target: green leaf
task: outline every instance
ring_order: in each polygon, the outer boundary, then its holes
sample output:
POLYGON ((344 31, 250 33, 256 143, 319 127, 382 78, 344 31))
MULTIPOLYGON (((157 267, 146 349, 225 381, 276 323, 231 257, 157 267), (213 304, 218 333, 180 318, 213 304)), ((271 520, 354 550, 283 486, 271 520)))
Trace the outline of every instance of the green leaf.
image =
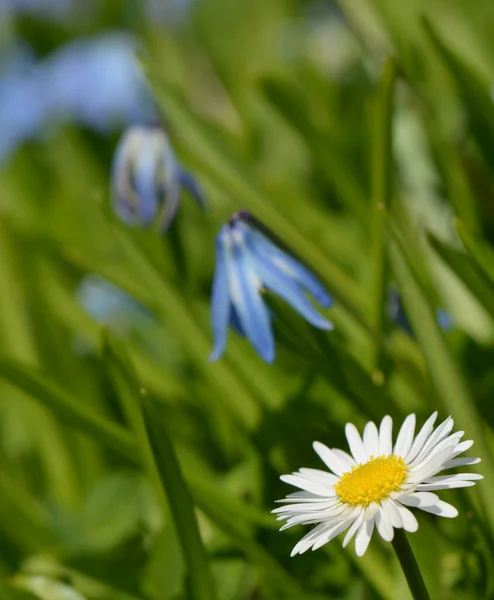
POLYGON ((223 506, 219 506, 209 498, 205 496, 199 499, 197 503, 202 510, 221 530, 227 534, 235 545, 242 550, 263 574, 267 579, 272 587, 287 600, 298 600, 303 597, 311 600, 317 598, 303 590, 297 581, 290 576, 261 545, 256 542, 243 528, 239 527, 239 522, 235 514, 223 506))
POLYGON ((39 600, 39 596, 35 595, 28 591, 15 587, 8 583, 0 581, 0 597, 4 600, 39 600))
POLYGON ((167 433, 165 425, 151 402, 147 401, 144 407, 144 419, 146 428, 163 489, 165 490, 181 544, 185 560, 188 566, 188 575, 194 598, 198 600, 213 600, 216 596, 206 554, 202 542, 194 510, 194 505, 192 497, 186 484, 171 440, 167 433))
POLYGON ((278 109, 292 126, 296 128, 308 143, 314 160, 321 172, 334 187, 341 198, 351 210, 354 217, 362 221, 366 219, 368 202, 365 189, 349 168, 342 155, 335 149, 335 145, 314 126, 309 117, 310 113, 310 98, 302 97, 299 85, 277 78, 270 77, 262 80, 261 87, 268 100, 278 109), (332 166, 328 170, 328 165, 332 166))
POLYGON ((488 276, 491 281, 494 281, 494 249, 488 243, 484 241, 478 236, 461 221, 457 219, 455 221, 455 228, 465 248, 473 258, 480 269, 488 276))
MULTIPOLYGON (((374 116, 371 181, 372 185, 371 247, 371 258, 369 272, 369 291, 370 301, 369 322, 371 327, 378 335, 382 336, 386 304, 386 297, 388 280, 387 275, 387 257, 385 251, 383 212, 389 210, 392 198, 392 174, 394 170, 393 143, 392 137, 396 68, 392 59, 388 59, 384 67, 378 92, 375 103, 374 116)), ((368 366, 371 371, 379 367, 380 360, 380 347, 374 340, 370 341, 368 366)))
POLYGON ((145 589, 147 595, 156 600, 175 600, 182 592, 185 574, 185 566, 179 542, 174 528, 171 523, 166 525, 153 542, 150 554, 150 558, 145 570, 145 589))
MULTIPOLYGON (((138 461, 137 445, 132 435, 123 426, 115 425, 102 416, 96 417, 90 412, 81 407, 69 394, 57 387, 54 383, 43 378, 36 370, 13 361, 0 360, 0 375, 45 405, 63 422, 88 435, 108 448, 118 452, 123 457, 134 463, 138 461)), ((265 514, 233 498, 214 485, 209 484, 207 475, 196 474, 187 479, 195 497, 200 498, 205 495, 221 506, 229 505, 239 519, 265 527, 272 527, 273 523, 265 514)), ((3 479, 8 475, 0 473, 0 482, 7 498, 12 488, 12 499, 17 498, 18 506, 25 506, 27 512, 38 526, 42 526, 46 516, 39 506, 32 503, 22 490, 15 491, 14 482, 8 483, 11 479, 3 479), (14 494, 21 493, 22 499, 14 494)))
POLYGON ((430 40, 452 76, 459 95, 461 98, 468 117, 470 128, 478 146, 485 160, 486 164, 492 168, 492 157, 494 150, 494 116, 493 103, 488 86, 484 84, 468 63, 442 40, 435 27, 428 19, 424 19, 424 26, 430 40))
POLYGON ((463 281, 470 291, 490 314, 494 319, 494 285, 484 272, 480 270, 470 256, 465 253, 445 244, 435 236, 430 233, 429 238, 431 246, 456 275, 463 281))
POLYGON ((101 552, 110 551, 129 538, 138 531, 141 524, 141 511, 140 476, 133 474, 114 471, 107 476, 99 480, 91 490, 75 523, 77 539, 75 541, 76 547, 86 552, 101 552))
POLYGON ((430 377, 445 411, 454 417, 459 427, 466 430, 467 434, 475 443, 475 454, 483 459, 482 472, 485 478, 476 488, 477 493, 482 499, 483 510, 491 531, 494 531, 494 505, 491 500, 494 490, 494 464, 480 415, 460 370, 450 354, 443 334, 437 322, 434 307, 430 304, 408 256, 402 244, 400 236, 392 224, 388 222, 391 237, 390 246, 390 255, 394 273, 398 282, 407 313, 425 358, 430 377))
POLYGON ((132 366, 117 345, 106 335, 105 351, 110 371, 124 409, 135 432, 143 464, 152 480, 157 485, 160 498, 166 496, 175 527, 180 541, 185 562, 187 566, 191 592, 194 600, 215 600, 216 593, 209 568, 207 556, 202 542, 194 509, 193 499, 183 476, 172 441, 167 432, 167 428, 153 402, 139 394, 139 389, 132 366))
MULTIPOLYGON (((226 414, 230 415, 237 423, 247 428, 253 427, 259 417, 259 409, 253 397, 231 368, 224 362, 219 361, 214 364, 208 363, 208 356, 211 350, 210 342, 204 330, 194 319, 184 298, 161 275, 152 261, 133 239, 130 233, 116 224, 116 240, 125 256, 131 272, 142 282, 141 286, 147 290, 147 295, 154 300, 147 306, 161 316, 170 328, 182 342, 185 350, 214 389, 218 391, 226 414)), ((100 274, 104 278, 131 294, 136 284, 132 277, 115 277, 114 264, 103 261, 99 258, 72 252, 72 257, 75 263, 86 271, 100 274), (127 287, 128 281, 134 281, 133 286, 127 287)), ((141 293, 142 301, 146 302, 141 293)))
POLYGON ((121 453, 131 460, 135 459, 135 451, 133 439, 123 428, 113 424, 103 417, 85 408, 83 399, 78 401, 62 390, 55 384, 44 377, 42 373, 33 368, 9 359, 0 359, 0 377, 22 390, 43 404, 65 423, 78 428, 88 434, 93 436, 109 447, 121 453))

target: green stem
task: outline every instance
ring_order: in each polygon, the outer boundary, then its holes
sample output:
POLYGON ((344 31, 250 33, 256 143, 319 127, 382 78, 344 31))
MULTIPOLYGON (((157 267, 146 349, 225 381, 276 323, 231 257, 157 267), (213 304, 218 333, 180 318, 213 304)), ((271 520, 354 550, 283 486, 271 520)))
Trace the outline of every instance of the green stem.
POLYGON ((402 529, 395 529, 392 544, 406 578, 409 587, 414 600, 431 600, 427 590, 416 560, 405 533, 402 529))
MULTIPOLYGON (((371 242, 371 251, 369 267, 369 295, 370 299, 369 312, 369 323, 372 329, 381 337, 383 330, 385 300, 387 281, 387 259, 385 249, 384 222, 384 211, 389 211, 392 198, 393 150, 393 140, 392 131, 394 111, 394 103, 396 79, 396 66, 390 57, 384 67, 374 109, 372 161, 371 177, 372 191, 371 242)), ((375 339, 369 339, 369 346, 368 367, 371 372, 379 368, 381 349, 375 339)))

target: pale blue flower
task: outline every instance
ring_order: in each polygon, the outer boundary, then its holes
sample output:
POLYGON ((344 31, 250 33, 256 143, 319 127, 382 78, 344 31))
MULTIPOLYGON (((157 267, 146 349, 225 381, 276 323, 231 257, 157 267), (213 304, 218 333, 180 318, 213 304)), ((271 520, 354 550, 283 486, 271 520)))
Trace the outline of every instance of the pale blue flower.
POLYGON ((222 227, 216 239, 216 268, 212 291, 211 318, 214 337, 214 347, 209 360, 217 360, 223 353, 226 346, 228 329, 230 325, 249 340, 259 355, 267 362, 274 362, 275 348, 270 313, 261 296, 264 290, 275 293, 287 302, 310 323, 317 328, 329 330, 333 328, 332 323, 320 314, 307 297, 305 292, 312 296, 323 308, 332 306, 332 299, 326 290, 310 270, 275 244, 255 226, 252 218, 246 213, 237 213, 230 222, 222 227))
POLYGON ((78 302, 89 315, 97 322, 118 331, 130 328, 131 324, 142 318, 148 318, 150 313, 138 302, 119 288, 97 275, 86 275, 75 291, 78 302))
POLYGON ((113 208, 120 218, 128 225, 150 225, 159 215, 161 231, 166 231, 175 217, 179 207, 182 189, 186 189, 201 207, 205 207, 203 196, 195 178, 181 166, 176 157, 165 131, 159 126, 133 126, 123 135, 115 154, 112 170, 112 186, 113 208))
POLYGON ((7 54, 6 60, 7 66, 0 68, 0 160, 6 158, 26 139, 45 138, 61 124, 74 122, 105 133, 132 122, 148 120, 156 117, 156 111, 150 90, 135 58, 136 41, 126 33, 114 31, 89 39, 79 39, 62 46, 45 59, 37 62, 23 50, 20 58, 13 52, 7 54))
POLYGON ((37 18, 50 19, 62 21, 67 19, 74 7, 75 0, 0 0, 0 15, 4 13, 16 15, 17 14, 29 14, 37 18))

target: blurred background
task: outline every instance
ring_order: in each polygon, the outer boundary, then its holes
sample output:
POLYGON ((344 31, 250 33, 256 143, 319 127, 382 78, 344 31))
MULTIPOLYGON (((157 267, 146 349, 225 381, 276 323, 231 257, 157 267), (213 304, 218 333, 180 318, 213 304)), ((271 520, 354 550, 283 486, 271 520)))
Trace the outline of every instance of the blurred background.
POLYGON ((494 81, 494 5, 491 0, 325 0, 0 0, 0 598, 4 600, 173 600, 195 598, 174 521, 160 486, 140 451, 134 407, 144 400, 155 407, 155 433, 166 429, 173 442, 193 501, 219 600, 303 599, 388 600, 410 597, 390 545, 374 538, 366 556, 358 560, 352 547, 342 550, 338 539, 317 552, 290 559, 290 550, 307 529, 300 527, 279 534, 270 510, 289 491, 278 476, 304 466, 321 467, 311 448, 313 439, 345 449, 344 424, 417 413, 420 423, 436 408, 472 437, 485 479, 474 491, 452 490, 443 495, 461 511, 453 522, 420 514, 420 530, 410 539, 433 599, 494 598, 492 563, 494 539, 492 460, 494 413, 494 109, 490 91, 494 81), (276 315, 276 364, 265 365, 245 340, 231 331, 225 356, 215 364, 207 362, 212 343, 208 312, 216 233, 233 210, 250 209, 317 271, 336 300, 327 316, 335 322, 334 333, 315 331, 279 300, 268 298, 276 315), (111 211, 109 175, 118 139, 129 125, 162 122, 179 159, 197 177, 209 206, 203 213, 185 190, 178 216, 165 237, 152 228, 125 227, 111 211))

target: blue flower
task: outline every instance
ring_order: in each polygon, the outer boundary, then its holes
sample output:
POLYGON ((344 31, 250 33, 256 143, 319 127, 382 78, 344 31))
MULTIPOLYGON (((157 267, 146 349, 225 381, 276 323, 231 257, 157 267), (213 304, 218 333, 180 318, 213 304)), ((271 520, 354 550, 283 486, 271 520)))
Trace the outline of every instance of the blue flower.
POLYGON ((166 231, 175 217, 179 206, 182 188, 186 188, 202 208, 205 201, 194 177, 182 168, 175 155, 165 132, 160 126, 133 126, 123 135, 115 154, 112 171, 112 185, 113 207, 118 216, 128 225, 150 225, 159 214, 161 222, 161 230, 166 231))
POLYGON ((87 313, 99 323, 106 325, 110 328, 116 330, 122 330, 126 328, 130 328, 131 322, 136 322, 142 317, 149 317, 148 313, 142 305, 127 294, 122 290, 97 275, 87 275, 81 282, 76 290, 76 296, 79 303, 87 313))
POLYGON ((72 122, 86 126, 103 134, 132 122, 139 122, 156 118, 157 113, 151 91, 144 78, 135 59, 137 43, 132 37, 125 33, 114 31, 89 39, 78 39, 63 46, 41 61, 37 61, 22 48, 20 52, 14 45, 0 69, 0 160, 7 158, 26 139, 46 137, 60 125, 72 122))
POLYGON ((316 310, 304 292, 308 292, 322 307, 327 308, 332 305, 332 299, 316 277, 303 265, 277 246, 253 225, 254 219, 246 213, 237 213, 230 222, 222 227, 216 239, 216 268, 212 291, 211 318, 214 337, 214 347, 210 357, 211 361, 217 360, 225 351, 228 329, 230 325, 249 340, 259 355, 267 362, 274 362, 275 349, 270 312, 263 301, 262 294, 264 290, 273 292, 285 300, 310 323, 318 328, 329 330, 334 326, 316 310))

